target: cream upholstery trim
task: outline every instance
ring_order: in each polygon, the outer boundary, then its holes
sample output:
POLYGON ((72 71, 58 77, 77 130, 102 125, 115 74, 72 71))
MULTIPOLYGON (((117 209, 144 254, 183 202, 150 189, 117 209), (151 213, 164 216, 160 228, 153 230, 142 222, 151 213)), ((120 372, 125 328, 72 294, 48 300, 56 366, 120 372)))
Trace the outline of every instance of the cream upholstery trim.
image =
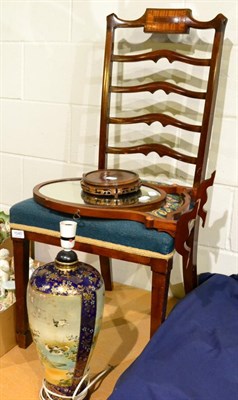
MULTIPOLYGON (((114 243, 88 238, 89 237, 76 236, 76 242, 82 243, 84 244, 95 245, 99 247, 106 248, 114 250, 123 251, 123 252, 132 254, 139 255, 146 257, 168 260, 173 257, 174 251, 166 255, 159 253, 123 245, 119 245, 114 243)), ((13 223, 10 223, 10 228, 14 230, 19 230, 23 231, 48 235, 54 237, 60 237, 60 233, 56 231, 32 226, 13 223)))

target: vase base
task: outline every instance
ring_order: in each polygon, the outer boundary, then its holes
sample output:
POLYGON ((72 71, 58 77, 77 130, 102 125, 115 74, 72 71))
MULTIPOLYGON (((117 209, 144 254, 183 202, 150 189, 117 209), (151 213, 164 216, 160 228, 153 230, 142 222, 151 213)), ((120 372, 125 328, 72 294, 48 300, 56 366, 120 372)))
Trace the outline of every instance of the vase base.
POLYGON ((39 398, 41 400, 89 400, 89 394, 88 390, 83 390, 82 393, 74 394, 72 396, 60 395, 48 390, 45 385, 45 383, 44 381, 42 387, 40 391, 39 398))
POLYGON ((110 372, 113 368, 113 366, 109 365, 107 365, 109 366, 100 373, 91 381, 90 382, 89 375, 89 370, 87 370, 86 374, 83 376, 76 389, 72 396, 69 396, 57 394, 47 388, 45 379, 44 381, 43 379, 42 387, 40 391, 40 395, 39 399, 42 400, 89 400, 90 394, 89 389, 104 376, 110 372), (79 391, 83 386, 83 389, 80 393, 79 391))

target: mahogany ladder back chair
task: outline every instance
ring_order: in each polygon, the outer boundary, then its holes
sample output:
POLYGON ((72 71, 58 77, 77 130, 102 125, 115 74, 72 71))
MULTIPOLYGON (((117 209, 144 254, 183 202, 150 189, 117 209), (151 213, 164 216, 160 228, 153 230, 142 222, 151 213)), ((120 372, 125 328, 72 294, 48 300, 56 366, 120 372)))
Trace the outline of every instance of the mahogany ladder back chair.
MULTIPOLYGON (((113 258, 149 266, 152 272, 151 313, 151 336, 165 318, 170 274, 175 249, 183 255, 186 287, 187 292, 196 285, 196 250, 198 215, 205 221, 203 206, 206 200, 206 188, 213 183, 214 174, 210 180, 204 181, 213 120, 226 18, 219 13, 212 21, 201 22, 194 19, 190 9, 148 9, 141 18, 131 21, 123 20, 112 14, 107 17, 107 28, 102 93, 99 156, 98 169, 112 168, 135 170, 143 177, 161 182, 161 177, 171 178, 174 174, 176 179, 187 176, 186 190, 195 205, 191 210, 182 214, 184 198, 184 186, 162 186, 168 193, 168 199, 161 209, 150 213, 136 213, 132 210, 114 218, 114 214, 98 212, 97 217, 79 216, 75 249, 77 250, 99 255, 102 274, 105 282, 106 289, 111 289, 110 259, 113 258), (204 44, 202 40, 189 42, 189 31, 212 30, 214 37, 208 48, 210 55, 205 58, 200 48, 204 44), (121 36, 125 29, 130 32, 125 41, 121 36), (185 153, 178 150, 179 145, 185 145, 185 153), (189 155, 190 150, 196 150, 197 155, 189 155), (141 45, 137 40, 145 34, 141 45), (169 164, 165 164, 165 159, 174 160, 169 164), (189 72, 195 72, 195 78, 189 76, 189 72), (193 109, 199 103, 198 112, 193 109), (135 144, 137 135, 140 143, 135 144), (135 124, 135 134, 131 131, 135 124), (193 220, 193 230, 189 228, 193 220), (142 64, 142 72, 138 71, 142 64), (185 169, 186 162, 190 166, 185 169)), ((17 340, 20 347, 26 348, 31 341, 28 323, 25 297, 28 278, 30 241, 59 245, 59 222, 65 219, 74 219, 63 206, 57 210, 50 209, 31 198, 16 204, 10 209, 10 222, 14 251, 16 290, 16 326, 17 340)))
MULTIPOLYGON (((142 175, 150 173, 162 186, 163 175, 173 179, 187 176, 187 182, 196 190, 205 177, 218 83, 224 32, 227 20, 221 13, 213 21, 203 22, 194 19, 190 9, 148 9, 140 19, 130 21, 120 19, 114 14, 108 16, 105 51, 100 133, 99 158, 98 169, 132 167, 142 175), (207 45, 195 33, 200 30, 212 31, 214 35, 208 52, 207 45), (119 160, 118 155, 130 155, 130 163, 127 156, 119 160), (167 162, 159 163, 158 157, 166 158, 167 162), (203 53, 204 45, 208 55, 203 53), (146 163, 142 156, 148 156, 146 163), (152 152, 157 153, 157 157, 153 157, 152 152), (194 166, 188 169, 185 164, 194 166), (131 162, 132 154, 134 163, 131 162)), ((196 247, 194 247, 190 268, 184 269, 185 292, 189 292, 196 284, 196 247)), ((111 268, 109 259, 105 258, 101 260, 101 269, 110 277, 111 268)), ((191 245, 197 245, 198 228, 197 224, 191 245)), ((168 214, 165 207, 157 213, 161 216, 168 214)), ((173 197, 173 206, 178 205, 173 197)), ((166 204, 171 213, 170 204, 166 204)))

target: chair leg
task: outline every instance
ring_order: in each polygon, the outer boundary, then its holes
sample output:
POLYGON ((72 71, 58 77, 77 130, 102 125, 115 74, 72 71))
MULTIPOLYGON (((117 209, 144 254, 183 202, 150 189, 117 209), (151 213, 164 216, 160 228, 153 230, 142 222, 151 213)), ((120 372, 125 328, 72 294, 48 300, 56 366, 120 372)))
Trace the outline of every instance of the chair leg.
POLYGON ((16 335, 17 343, 20 348, 27 348, 31 344, 32 340, 29 328, 27 311, 26 300, 26 294, 27 286, 29 278, 29 240, 23 239, 13 239, 13 245, 14 267, 15 272, 16 294, 16 335))
POLYGON ((112 275, 111 260, 110 258, 103 256, 99 256, 101 272, 104 282, 106 291, 107 290, 110 291, 113 289, 112 279, 112 275))
POLYGON ((199 221, 197 220, 194 227, 193 232, 192 231, 187 244, 190 249, 190 253, 189 260, 187 265, 186 266, 183 262, 183 274, 184 286, 185 294, 187 294, 197 287, 197 261, 198 241, 199 225, 199 221))
POLYGON ((152 271, 152 281, 151 304, 151 318, 150 337, 152 337, 155 332, 159 327, 165 319, 167 306, 169 285, 170 279, 170 275, 172 267, 172 259, 168 260, 158 260, 158 264, 151 267, 152 271), (163 273, 157 271, 163 270, 163 273))

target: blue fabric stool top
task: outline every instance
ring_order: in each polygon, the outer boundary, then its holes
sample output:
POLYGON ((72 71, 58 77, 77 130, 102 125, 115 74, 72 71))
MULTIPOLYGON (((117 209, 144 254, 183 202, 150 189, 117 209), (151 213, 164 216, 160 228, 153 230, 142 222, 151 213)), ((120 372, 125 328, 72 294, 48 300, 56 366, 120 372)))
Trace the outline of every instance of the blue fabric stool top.
MULTIPOLYGON (((77 229, 77 236, 110 243, 117 245, 121 245, 139 249, 143 251, 150 251, 170 257, 174 249, 174 239, 168 233, 160 232, 154 229, 147 229, 142 223, 124 220, 103 219, 82 217, 77 220, 78 224, 77 229)), ((59 222, 66 219, 74 219, 69 214, 65 214, 51 210, 39 204, 32 198, 18 203, 11 207, 10 212, 10 224, 13 229, 29 229, 31 226, 35 231, 43 229, 51 231, 59 231, 59 222)))
POLYGON ((224 275, 214 274, 186 297, 176 306, 167 319, 154 335, 142 353, 128 369, 120 377, 109 400, 128 400, 132 399, 141 400, 233 400, 238 399, 238 276, 229 277, 224 275))

